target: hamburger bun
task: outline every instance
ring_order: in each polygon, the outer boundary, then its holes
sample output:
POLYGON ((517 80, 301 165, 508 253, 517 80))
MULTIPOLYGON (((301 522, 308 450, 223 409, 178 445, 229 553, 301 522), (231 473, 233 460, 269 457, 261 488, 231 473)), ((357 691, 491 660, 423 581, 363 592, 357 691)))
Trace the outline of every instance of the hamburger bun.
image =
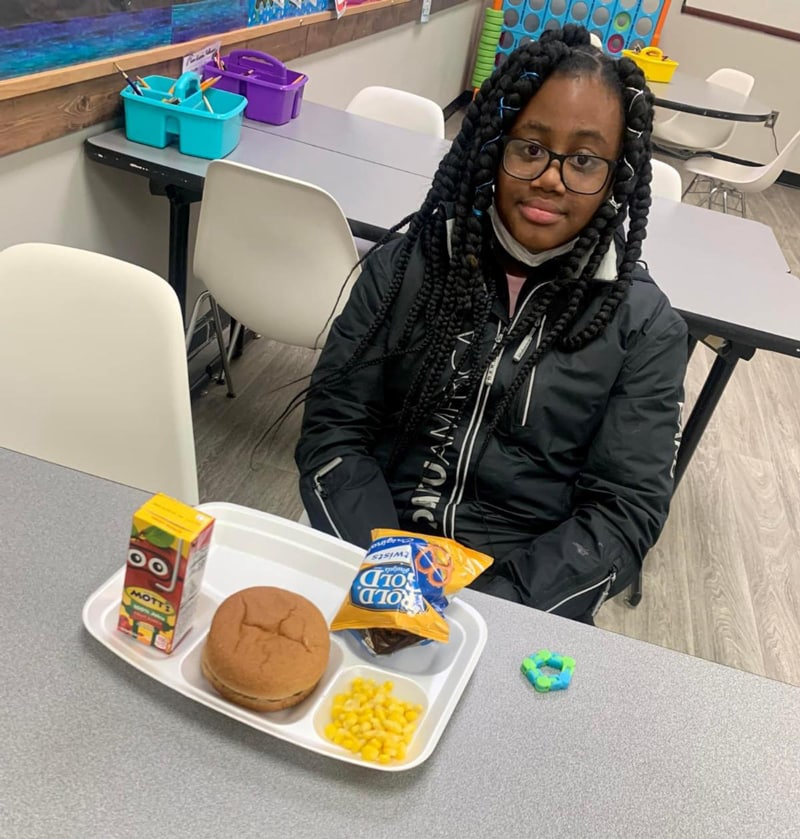
POLYGON ((281 588, 258 586, 236 592, 221 603, 213 618, 203 651, 201 664, 203 674, 220 695, 232 702, 257 711, 276 711, 298 704, 313 691, 326 669, 330 650, 330 637, 327 622, 317 607, 304 597, 281 588))

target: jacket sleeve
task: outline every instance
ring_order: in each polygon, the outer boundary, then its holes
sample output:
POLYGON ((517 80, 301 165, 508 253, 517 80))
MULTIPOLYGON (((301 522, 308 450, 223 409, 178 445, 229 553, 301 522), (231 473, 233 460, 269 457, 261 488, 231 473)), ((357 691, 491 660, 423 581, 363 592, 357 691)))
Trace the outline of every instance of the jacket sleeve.
POLYGON ((512 550, 493 568, 493 576, 475 587, 492 594, 568 617, 580 617, 596 610, 606 596, 618 593, 633 581, 648 550, 653 546, 663 528, 670 506, 683 403, 683 382, 687 361, 686 323, 667 308, 669 314, 658 333, 640 335, 636 349, 627 357, 609 400, 601 427, 596 435, 574 489, 572 517, 536 539, 527 548, 512 550))
MULTIPOLYGON (((384 365, 380 363, 362 366, 340 382, 324 383, 325 378, 345 365, 373 320, 391 277, 394 247, 390 244, 374 254, 366 263, 341 314, 335 320, 311 380, 311 388, 306 399, 300 440, 294 456, 300 473, 301 496, 312 526, 363 547, 369 547, 371 529, 375 527, 398 528, 398 518, 386 480, 373 455, 376 434, 384 420, 384 365)), ((379 359, 385 354, 387 329, 376 335, 362 360, 379 359)))

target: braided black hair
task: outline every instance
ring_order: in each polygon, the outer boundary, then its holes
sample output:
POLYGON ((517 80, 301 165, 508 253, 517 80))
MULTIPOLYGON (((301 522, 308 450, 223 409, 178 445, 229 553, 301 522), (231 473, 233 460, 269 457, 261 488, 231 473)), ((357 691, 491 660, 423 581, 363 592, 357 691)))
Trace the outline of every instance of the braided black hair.
POLYGON ((360 368, 385 359, 363 360, 372 339, 386 320, 399 293, 413 249, 419 244, 424 256, 424 277, 396 345, 389 348, 388 356, 416 353, 424 360, 407 391, 399 423, 400 431, 386 469, 391 470, 440 403, 443 395, 468 370, 468 388, 476 388, 486 370, 505 346, 545 322, 546 328, 536 349, 527 356, 490 420, 484 446, 531 370, 549 350, 578 351, 601 335, 626 296, 646 232, 651 180, 650 146, 654 104, 642 73, 629 59, 613 60, 592 46, 586 29, 568 24, 563 30, 547 30, 539 40, 520 47, 484 82, 467 111, 461 129, 439 167, 423 205, 411 218, 395 260, 395 271, 376 316, 345 366, 312 384, 314 390, 342 380, 360 368), (618 96, 625 123, 620 161, 615 170, 610 199, 601 205, 567 256, 561 259, 555 278, 486 357, 479 357, 496 289, 483 278, 489 274, 494 235, 487 213, 493 202, 493 186, 503 155, 502 138, 509 132, 517 116, 551 75, 597 76, 618 96), (616 283, 605 284, 601 292, 591 280, 626 216, 630 220, 616 283), (449 360, 465 327, 475 332, 459 366, 445 378, 449 360), (572 330, 599 293, 603 298, 594 316, 579 331, 572 330), (414 325, 422 318, 425 324, 424 337, 411 347, 414 325), (451 227, 448 231, 444 207, 450 209, 451 227))

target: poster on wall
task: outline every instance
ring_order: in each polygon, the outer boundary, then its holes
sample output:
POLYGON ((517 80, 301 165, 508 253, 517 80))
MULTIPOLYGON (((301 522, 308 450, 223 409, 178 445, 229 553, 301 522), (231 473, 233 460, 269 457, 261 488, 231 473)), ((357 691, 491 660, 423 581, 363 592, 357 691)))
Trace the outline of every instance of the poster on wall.
POLYGON ((776 36, 800 40, 800 2, 796 0, 683 0, 682 12, 726 24, 752 29, 776 36))
POLYGON ((284 17, 308 14, 334 8, 332 0, 168 0, 0 0, 0 80, 17 77, 165 46, 247 27, 265 24, 284 17))

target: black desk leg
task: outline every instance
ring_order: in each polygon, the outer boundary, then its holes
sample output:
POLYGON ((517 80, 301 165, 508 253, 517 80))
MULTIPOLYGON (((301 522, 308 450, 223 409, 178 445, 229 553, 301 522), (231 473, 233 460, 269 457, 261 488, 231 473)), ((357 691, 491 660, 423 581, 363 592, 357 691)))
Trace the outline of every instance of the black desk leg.
POLYGON ((741 356, 732 352, 729 356, 720 356, 716 358, 683 431, 681 442, 677 455, 674 482, 677 488, 701 439, 704 432, 741 356))
POLYGON ((190 206, 201 199, 201 193, 182 187, 170 184, 166 185, 150 180, 150 194, 167 197, 170 204, 168 282, 174 290, 179 301, 183 315, 186 316, 190 206))
POLYGON ((182 313, 186 313, 188 260, 189 225, 190 219, 190 204, 180 189, 169 186, 165 191, 170 203, 168 280, 175 291, 181 306, 182 313))

